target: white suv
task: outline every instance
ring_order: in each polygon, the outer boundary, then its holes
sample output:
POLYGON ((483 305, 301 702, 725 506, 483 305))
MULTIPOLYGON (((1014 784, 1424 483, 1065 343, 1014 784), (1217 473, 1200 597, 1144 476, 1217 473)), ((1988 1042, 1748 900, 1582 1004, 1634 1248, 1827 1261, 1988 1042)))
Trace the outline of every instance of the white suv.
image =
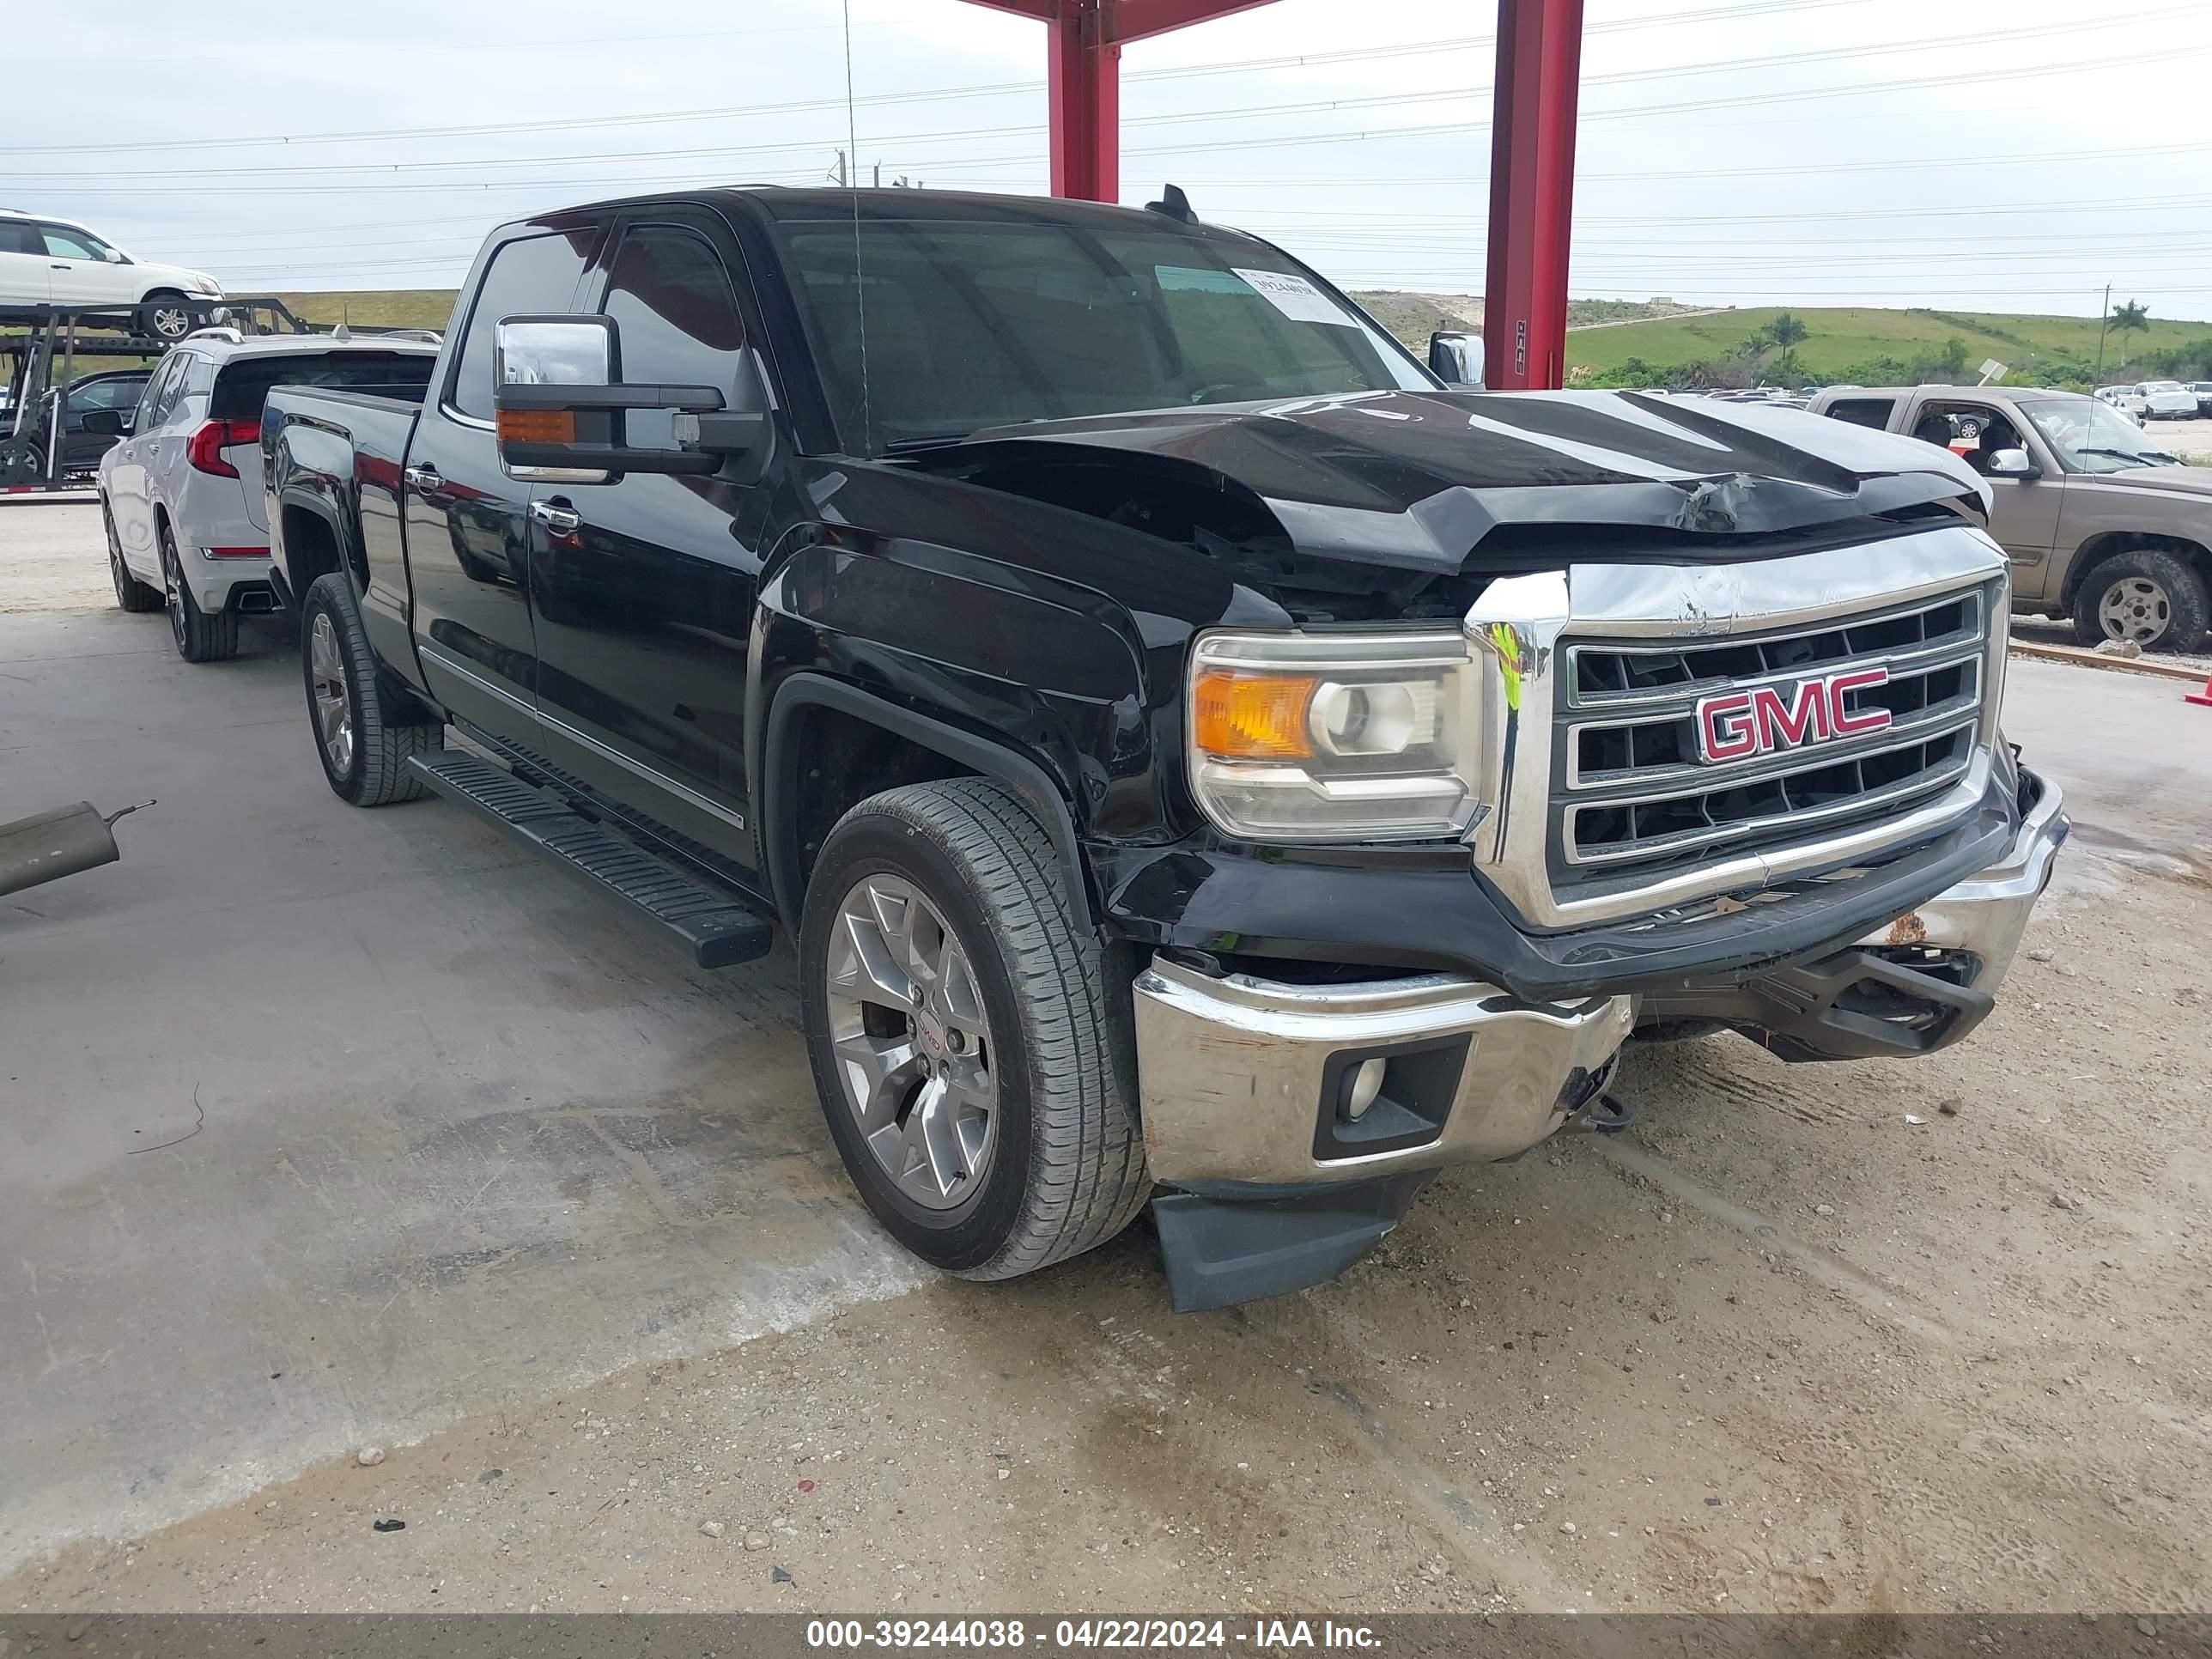
POLYGON ((79 224, 10 210, 0 210, 0 308, 52 305, 131 313, 131 326, 140 334, 170 341, 183 338, 222 302, 222 290, 213 276, 180 267, 141 261, 79 224))
POLYGON ((239 615, 275 611, 258 425, 266 395, 276 385, 307 384, 420 398, 428 381, 438 347, 423 340, 299 335, 242 339, 228 330, 210 330, 190 337, 163 356, 135 411, 96 412, 86 417, 86 430, 122 435, 100 459, 98 486, 117 600, 126 611, 167 610, 179 655, 194 663, 227 659, 236 653, 239 615))
POLYGON ((2195 392, 2172 380, 2138 383, 2133 389, 2145 402, 2148 419, 2194 419, 2198 414, 2195 392))

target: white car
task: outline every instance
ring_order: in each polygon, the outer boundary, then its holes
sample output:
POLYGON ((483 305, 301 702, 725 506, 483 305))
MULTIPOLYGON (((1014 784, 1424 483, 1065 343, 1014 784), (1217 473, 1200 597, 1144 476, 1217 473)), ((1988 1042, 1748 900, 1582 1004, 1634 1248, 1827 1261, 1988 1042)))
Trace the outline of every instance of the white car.
POLYGON ((2149 404, 2137 387, 2133 386, 2114 386, 2097 388, 2094 394, 2096 398, 2128 415, 2140 424, 2148 417, 2149 404))
POLYGON ((210 274, 140 260, 73 222, 0 209, 0 308, 46 306, 97 308, 131 313, 131 325, 140 334, 167 341, 180 339, 201 324, 223 301, 222 287, 210 274))
POLYGON ((2194 419, 2197 413, 2197 398, 2192 391, 2175 380, 2158 380, 2141 383, 2132 389, 2145 401, 2147 419, 2194 419))
POLYGON ((227 659, 237 652, 239 616, 276 611, 258 426, 266 395, 275 386, 304 384, 422 397, 438 351, 434 342, 304 334, 243 339, 229 330, 209 330, 186 339, 163 356, 136 410, 86 416, 88 431, 119 430, 122 439, 100 459, 98 487, 117 600, 125 611, 167 611, 179 655, 195 664, 227 659))

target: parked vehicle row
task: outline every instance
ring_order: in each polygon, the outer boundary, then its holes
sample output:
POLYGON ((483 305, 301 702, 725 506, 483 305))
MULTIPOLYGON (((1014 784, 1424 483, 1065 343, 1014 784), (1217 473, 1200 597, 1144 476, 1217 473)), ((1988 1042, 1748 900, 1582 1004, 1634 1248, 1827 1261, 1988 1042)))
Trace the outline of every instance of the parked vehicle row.
POLYGON ((1496 394, 1449 390, 1325 280, 1267 242, 1172 211, 934 191, 714 190, 586 206, 500 228, 478 256, 435 366, 405 392, 279 386, 258 427, 275 592, 298 619, 304 702, 329 787, 362 807, 441 793, 633 908, 710 968, 760 956, 779 921, 796 941, 804 1022, 829 1133, 870 1210, 921 1259, 976 1279, 1024 1274, 1103 1243, 1151 1201, 1176 1306, 1208 1307, 1313 1284, 1383 1237, 1441 1164, 1514 1156, 1569 1125, 1619 1126, 1607 1082, 1626 1038, 1734 1029, 1789 1060, 1925 1055, 1985 1018, 2067 828, 2055 786, 2021 765, 2001 730, 2006 559, 1982 528, 1991 485, 1945 450, 1795 411, 1613 393, 1496 394))
POLYGON ((1814 399, 1813 411, 1844 422, 1918 438, 1960 455, 1990 486, 1990 531, 2008 556, 2014 610, 2071 620, 2083 644, 2121 639, 2161 650, 2193 651, 2204 639, 2212 612, 2212 470, 2186 466, 2106 401, 2063 392, 1996 386, 1936 386, 1836 390, 1814 399))

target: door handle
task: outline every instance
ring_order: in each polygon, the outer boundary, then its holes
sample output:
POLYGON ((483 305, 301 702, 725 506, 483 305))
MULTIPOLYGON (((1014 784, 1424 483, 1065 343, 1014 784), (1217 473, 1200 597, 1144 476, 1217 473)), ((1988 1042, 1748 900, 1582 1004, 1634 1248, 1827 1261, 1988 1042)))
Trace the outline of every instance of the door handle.
POLYGON ((565 535, 574 533, 581 527, 583 521, 581 514, 572 508, 556 505, 544 501, 532 501, 528 509, 531 518, 554 532, 565 535))
POLYGON ((442 488, 443 482, 442 476, 434 466, 422 465, 406 466, 403 475, 405 484, 421 493, 428 495, 442 488))

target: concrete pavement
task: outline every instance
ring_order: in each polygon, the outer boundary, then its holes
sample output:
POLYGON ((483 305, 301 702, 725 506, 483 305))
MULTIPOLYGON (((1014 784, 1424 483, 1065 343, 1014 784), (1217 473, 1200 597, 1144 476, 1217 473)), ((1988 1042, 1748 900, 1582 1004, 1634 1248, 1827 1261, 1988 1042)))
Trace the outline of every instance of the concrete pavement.
MULTIPOLYGON (((0 1492, 0 1568, 86 1528, 141 1529, 234 1497, 361 1442, 415 1433, 506 1395, 603 1375, 635 1359, 719 1346, 917 1283, 918 1271, 872 1229, 819 1128, 782 953, 742 973, 708 975, 462 814, 432 802, 362 813, 330 795, 312 752, 295 665, 266 628, 234 664, 192 667, 176 658, 164 618, 113 611, 0 616, 0 823, 70 801, 160 803, 119 824, 120 863, 0 901, 0 1421, 13 1425, 0 1492)), ((0 585, 8 542, 21 509, 0 520, 0 585)))

